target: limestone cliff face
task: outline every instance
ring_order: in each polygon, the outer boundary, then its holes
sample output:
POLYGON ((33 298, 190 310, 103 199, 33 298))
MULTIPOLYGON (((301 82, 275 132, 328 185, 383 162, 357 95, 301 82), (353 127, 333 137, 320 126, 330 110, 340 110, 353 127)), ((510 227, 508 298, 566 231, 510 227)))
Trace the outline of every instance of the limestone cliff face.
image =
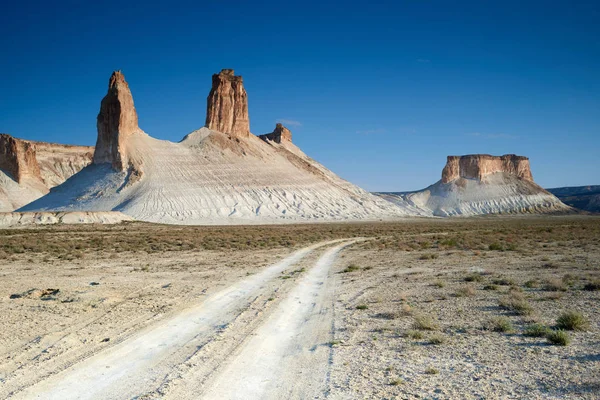
POLYGON ((260 135, 259 136, 262 140, 267 141, 267 140, 277 142, 275 143, 280 143, 283 141, 292 141, 292 136, 291 131, 280 123, 277 123, 275 129, 272 133, 260 135))
POLYGON ((44 184, 49 188, 59 185, 91 163, 95 147, 87 146, 65 145, 53 143, 29 141, 35 148, 37 161, 44 184))
POLYGON ((83 146, 74 146, 24 140, 15 138, 7 134, 0 134, 0 211, 9 212, 19 208, 49 192, 51 188, 64 182, 70 177, 91 163, 93 147, 83 146))
POLYGON ((533 182, 529 161, 528 157, 519 156, 511 154, 500 156, 494 156, 483 154, 474 154, 476 155, 454 156, 448 156, 447 163, 442 172, 442 183, 448 183, 457 179, 461 178, 483 180, 487 176, 499 172, 503 172, 508 173, 524 180, 533 182))
POLYGON ((134 104, 132 95, 124 76, 121 71, 114 71, 110 78, 108 88, 108 92, 101 102, 101 106, 100 111, 97 117, 97 126, 98 136, 93 159, 94 164, 110 163, 115 170, 122 171, 127 170, 129 166, 129 161, 125 145, 129 137, 139 131, 137 114, 134 104))
POLYGON ((233 69, 223 69, 220 73, 212 75, 212 87, 207 100, 207 104, 206 127, 212 130, 231 134, 238 137, 247 137, 250 135, 247 94, 243 84, 243 80, 241 76, 235 76, 233 69))
POLYGON ((21 183, 26 178, 31 178, 41 180, 41 176, 39 167, 37 163, 35 148, 32 144, 26 141, 14 138, 7 134, 0 134, 0 168, 12 177, 17 183, 21 183))

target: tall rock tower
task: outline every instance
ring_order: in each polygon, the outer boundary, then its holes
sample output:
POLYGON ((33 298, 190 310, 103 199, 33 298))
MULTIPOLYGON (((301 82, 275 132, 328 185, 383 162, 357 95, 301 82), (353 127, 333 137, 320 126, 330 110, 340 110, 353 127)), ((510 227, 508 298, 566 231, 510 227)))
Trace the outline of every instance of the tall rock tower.
POLYGON ((100 111, 97 117, 97 127, 98 135, 93 160, 94 164, 110 163, 115 170, 122 171, 127 170, 129 162, 125 145, 128 138, 132 135, 140 130, 138 126, 138 117, 135 109, 132 95, 124 76, 121 71, 114 71, 110 78, 108 88, 108 92, 101 102, 101 106, 100 111))
POLYGON ((212 75, 212 88, 207 99, 207 104, 206 127, 213 130, 234 135, 240 137, 249 137, 250 133, 249 124, 247 93, 243 85, 243 80, 241 76, 235 76, 233 69, 223 69, 220 73, 212 75))

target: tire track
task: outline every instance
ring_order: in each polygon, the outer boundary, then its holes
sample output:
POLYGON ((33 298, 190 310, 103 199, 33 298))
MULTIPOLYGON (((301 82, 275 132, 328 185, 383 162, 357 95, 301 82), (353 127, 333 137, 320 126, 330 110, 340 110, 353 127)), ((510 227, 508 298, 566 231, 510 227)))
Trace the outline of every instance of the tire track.
POLYGON ((170 370, 183 361, 211 336, 239 314, 239 308, 257 295, 264 284, 320 247, 340 242, 342 240, 334 240, 313 245, 297 251, 290 256, 271 266, 207 298, 200 304, 182 312, 174 317, 159 323, 104 351, 99 352, 68 369, 16 394, 14 398, 39 399, 117 399, 131 398, 142 393, 146 393, 159 385, 170 370))
MULTIPOLYGON (((327 283, 330 267, 341 250, 358 240, 344 242, 326 251, 304 277, 302 277, 277 308, 248 338, 239 351, 208 385, 201 398, 206 399, 247 399, 312 398, 326 392, 327 376, 330 355, 329 344, 331 338, 332 296, 327 283)), ((176 389, 165 398, 197 398, 197 394, 179 393, 176 389)))

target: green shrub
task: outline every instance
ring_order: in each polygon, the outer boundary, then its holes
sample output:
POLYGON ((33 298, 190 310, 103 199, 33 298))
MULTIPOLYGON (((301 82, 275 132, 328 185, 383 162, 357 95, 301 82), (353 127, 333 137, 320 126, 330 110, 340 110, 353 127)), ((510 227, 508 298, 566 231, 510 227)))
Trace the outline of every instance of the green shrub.
POLYGON ((487 290, 494 291, 498 289, 498 286, 494 284, 488 284, 483 287, 484 290, 487 290))
POLYGON ((515 285, 515 281, 511 279, 505 278, 497 278, 499 279, 494 279, 492 282, 497 285, 506 286, 510 286, 515 285))
POLYGON ((437 369, 432 367, 428 367, 425 371, 426 374, 431 375, 435 375, 439 373, 439 369, 438 371, 437 369))
POLYGON ((566 332, 562 330, 555 330, 557 331, 552 331, 548 333, 546 337, 547 341, 551 343, 556 345, 565 346, 569 344, 571 340, 570 337, 567 332, 566 332))
POLYGON ((478 273, 473 273, 468 275, 463 279, 467 282, 479 282, 483 281, 483 277, 478 273))
POLYGON ((432 284, 435 286, 439 288, 442 288, 446 286, 444 285, 446 285, 444 281, 437 279, 439 280, 437 280, 432 284))
POLYGON ((504 309, 512 312, 518 315, 530 315, 533 311, 533 307, 530 305, 521 292, 511 290, 507 296, 500 298, 499 302, 499 306, 504 309))
POLYGON ((439 345, 444 343, 445 341, 445 337, 440 334, 434 334, 429 338, 428 343, 434 345, 439 345))
POLYGON ((341 272, 346 273, 357 271, 360 270, 360 267, 356 265, 352 264, 348 266, 341 272))
POLYGON ((504 249, 504 248, 501 244, 497 243, 493 243, 489 245, 488 248, 491 251, 503 251, 504 249))
POLYGON ((549 291, 566 291, 567 289, 564 282, 562 280, 558 279, 548 279, 545 284, 544 286, 544 290, 549 291))
POLYGON ((414 317, 414 321, 413 326, 414 329, 422 330, 431 331, 437 330, 439 328, 437 324, 435 323, 431 317, 424 315, 419 315, 414 317))
POLYGON ((407 337, 411 339, 418 340, 420 340, 424 338, 424 334, 420 331, 416 330, 408 330, 405 335, 407 337))
POLYGON ((535 280, 529 280, 525 282, 524 285, 527 288, 536 288, 538 286, 538 282, 535 280))
POLYGON ((524 335, 530 337, 543 337, 547 336, 551 332, 550 328, 542 324, 536 323, 537 324, 532 324, 526 327, 525 332, 524 330, 524 335))
POLYGON ((589 322, 584 315, 578 312, 572 311, 567 311, 560 315, 556 322, 557 328, 566 330, 570 330, 585 331, 589 326, 589 322))
POLYGON ((369 307, 365 304, 361 304, 356 306, 356 309, 361 310, 367 310, 369 307))
POLYGON ((511 332, 515 329, 514 328, 511 322, 508 318, 504 317, 500 317, 492 319, 488 322, 487 329, 496 332, 511 332))

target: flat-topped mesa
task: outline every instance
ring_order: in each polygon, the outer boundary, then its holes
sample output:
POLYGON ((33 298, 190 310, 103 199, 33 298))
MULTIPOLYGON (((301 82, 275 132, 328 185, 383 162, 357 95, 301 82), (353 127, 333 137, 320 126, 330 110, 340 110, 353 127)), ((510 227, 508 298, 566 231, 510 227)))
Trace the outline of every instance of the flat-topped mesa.
POLYGON ((21 183, 23 179, 28 177, 41 180, 41 176, 39 166, 37 162, 35 147, 34 145, 24 140, 17 139, 7 134, 0 134, 0 168, 14 179, 17 183, 21 183))
POLYGON ((442 183, 448 183, 457 179, 461 178, 482 180, 487 176, 499 172, 503 172, 514 175, 522 179, 533 182, 533 179, 530 168, 529 159, 526 157, 509 154, 501 156, 493 156, 485 154, 473 154, 475 155, 455 156, 447 156, 447 163, 442 172, 442 183))
POLYGON ((106 96, 102 99, 100 111, 97 117, 97 126, 98 136, 93 159, 94 164, 110 163, 115 170, 122 171, 128 169, 129 160, 128 160, 125 143, 129 137, 140 130, 138 126, 138 117, 135 109, 132 95, 124 76, 121 71, 114 71, 110 78, 106 96))
POLYGON ((282 140, 292 141, 292 136, 291 131, 280 123, 277 123, 275 129, 272 133, 260 135, 259 136, 262 140, 267 141, 273 141, 280 144, 282 140))
POLYGON ((213 130, 234 135, 240 137, 249 137, 250 133, 247 94, 244 88, 242 76, 234 76, 234 70, 230 69, 223 69, 220 73, 212 75, 212 87, 207 99, 206 127, 213 130))

